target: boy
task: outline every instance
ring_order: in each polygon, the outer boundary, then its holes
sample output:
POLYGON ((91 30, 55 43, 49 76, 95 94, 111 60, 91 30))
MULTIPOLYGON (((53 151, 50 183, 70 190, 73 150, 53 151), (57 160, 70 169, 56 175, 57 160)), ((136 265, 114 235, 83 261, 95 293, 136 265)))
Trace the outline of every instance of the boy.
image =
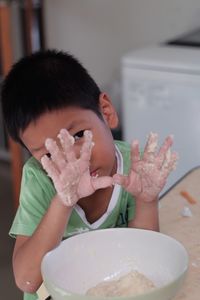
POLYGON ((112 227, 121 227, 125 226, 143 228, 153 230, 159 230, 157 205, 159 193, 163 187, 170 172, 174 167, 177 158, 175 153, 170 154, 170 148, 173 142, 172 137, 167 137, 161 149, 157 153, 157 134, 150 134, 142 158, 140 158, 138 141, 134 141, 131 149, 126 142, 113 141, 111 130, 118 125, 118 118, 115 110, 108 96, 100 91, 97 85, 84 68, 75 58, 66 53, 47 50, 49 51, 39 52, 22 59, 16 63, 4 81, 2 92, 2 106, 6 126, 13 139, 27 148, 32 156, 26 163, 23 170, 20 198, 20 204, 10 232, 16 239, 13 256, 13 266, 16 284, 25 294, 24 299, 36 299, 36 291, 42 282, 40 267, 41 261, 45 253, 57 246, 63 239, 84 231, 112 227))

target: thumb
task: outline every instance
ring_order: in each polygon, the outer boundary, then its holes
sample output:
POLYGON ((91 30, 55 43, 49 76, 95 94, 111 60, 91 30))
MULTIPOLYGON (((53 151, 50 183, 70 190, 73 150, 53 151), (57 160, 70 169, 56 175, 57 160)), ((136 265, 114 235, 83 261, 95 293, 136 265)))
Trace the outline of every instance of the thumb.
POLYGON ((118 184, 124 187, 128 186, 129 182, 129 177, 126 175, 115 174, 113 177, 113 182, 114 184, 118 184))
POLYGON ((99 189, 108 187, 113 185, 113 178, 108 176, 104 176, 102 177, 91 177, 91 183, 95 191, 99 189))

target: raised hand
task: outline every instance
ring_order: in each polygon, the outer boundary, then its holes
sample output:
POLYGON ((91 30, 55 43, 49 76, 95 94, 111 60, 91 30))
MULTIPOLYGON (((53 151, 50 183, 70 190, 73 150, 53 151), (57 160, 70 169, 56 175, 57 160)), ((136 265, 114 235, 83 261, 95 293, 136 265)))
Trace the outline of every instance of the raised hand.
POLYGON ((168 136, 165 140, 162 146, 159 151, 157 151, 158 143, 158 135, 154 133, 150 133, 142 157, 140 156, 139 147, 139 143, 137 140, 133 141, 131 148, 131 167, 128 175, 127 176, 116 174, 113 176, 114 182, 121 185, 129 192, 134 196, 143 200, 147 202, 153 201, 158 196, 160 192, 163 188, 166 182, 167 178, 171 171, 175 168, 178 157, 177 153, 173 152, 172 154, 170 148, 173 144, 173 140, 172 136, 168 136))
POLYGON ((45 155, 41 158, 41 162, 43 167, 46 171, 53 182, 56 190, 62 202, 67 206, 71 206, 75 205, 80 198, 88 196, 95 192, 96 190, 101 188, 105 188, 113 184, 113 178, 108 176, 100 177, 91 177, 89 168, 90 162, 91 153, 93 145, 92 138, 92 132, 87 130, 84 133, 84 141, 82 147, 80 151, 80 156, 81 157, 77 158, 74 150, 75 139, 70 135, 66 129, 61 129, 60 133, 58 134, 58 138, 60 142, 60 148, 54 139, 47 139, 45 143, 46 149, 50 154, 50 158, 45 155))

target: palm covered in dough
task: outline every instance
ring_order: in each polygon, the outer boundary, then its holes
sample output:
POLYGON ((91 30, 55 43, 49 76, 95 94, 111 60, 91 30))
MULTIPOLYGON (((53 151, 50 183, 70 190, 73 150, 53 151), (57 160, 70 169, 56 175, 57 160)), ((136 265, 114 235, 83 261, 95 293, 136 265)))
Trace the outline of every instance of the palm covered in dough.
POLYGON ((139 144, 137 140, 132 143, 131 152, 131 167, 128 175, 126 176, 118 174, 114 175, 114 183, 117 183, 121 185, 129 192, 134 196, 139 198, 145 201, 153 201, 158 195, 164 186, 166 182, 167 178, 170 173, 175 167, 176 162, 178 157, 175 152, 171 153, 170 148, 173 143, 173 139, 172 136, 168 136, 165 140, 162 146, 157 153, 157 149, 158 135, 156 134, 150 133, 148 140, 141 158, 139 151, 139 144))
POLYGON ((91 153, 93 145, 92 140, 92 135, 91 131, 84 131, 84 141, 80 152, 80 156, 81 157, 77 158, 74 150, 74 144, 75 140, 65 129, 61 129, 58 138, 60 142, 60 148, 55 140, 47 139, 45 145, 47 149, 51 156, 49 159, 46 155, 42 157, 41 162, 43 167, 46 171, 53 182, 56 190, 62 202, 67 206, 73 206, 80 198, 88 196, 95 192, 97 189, 104 188, 109 186, 113 184, 113 180, 110 176, 98 177, 92 177, 90 174, 89 164, 90 164, 91 153))

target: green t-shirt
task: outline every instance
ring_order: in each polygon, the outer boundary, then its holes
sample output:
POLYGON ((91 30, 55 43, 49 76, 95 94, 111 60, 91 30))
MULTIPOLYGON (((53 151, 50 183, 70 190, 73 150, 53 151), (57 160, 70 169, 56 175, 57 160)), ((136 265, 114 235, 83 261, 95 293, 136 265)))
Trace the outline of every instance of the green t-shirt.
MULTIPOLYGON (((37 227, 40 221, 43 217, 49 206, 53 197, 54 197, 56 192, 52 182, 45 172, 40 164, 35 158, 31 157, 24 166, 21 186, 20 199, 20 204, 9 233, 12 237, 16 237, 16 235, 22 235, 31 236, 37 227)), ((96 227, 92 227, 81 215, 77 209, 73 209, 67 226, 64 233, 63 239, 67 238, 75 234, 91 230, 108 228, 119 227, 127 227, 129 221, 133 218, 135 211, 135 203, 133 197, 127 192, 123 188, 119 187, 118 198, 111 210, 107 214, 105 218, 96 227)), ((115 141, 116 146, 122 157, 123 170, 123 174, 127 174, 130 167, 130 147, 128 143, 120 141, 115 141)), ((37 299, 36 294, 30 294, 24 293, 24 300, 33 300, 37 299)))

